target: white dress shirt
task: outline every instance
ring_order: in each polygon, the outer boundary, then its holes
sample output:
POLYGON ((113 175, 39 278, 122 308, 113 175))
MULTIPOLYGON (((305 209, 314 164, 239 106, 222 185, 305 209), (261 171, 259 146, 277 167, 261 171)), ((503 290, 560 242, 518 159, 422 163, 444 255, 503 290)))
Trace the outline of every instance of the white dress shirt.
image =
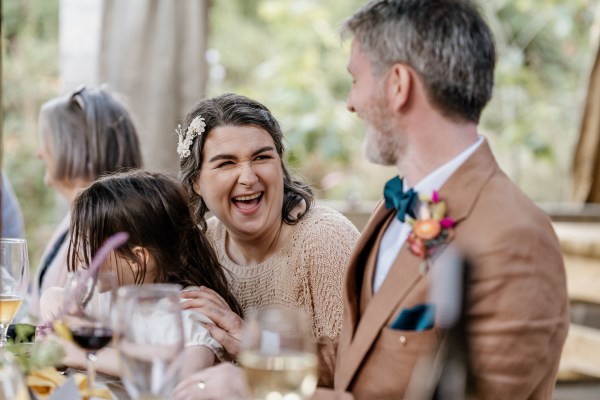
MULTIPOLYGON (((373 293, 377 292, 383 283, 397 256, 405 243, 411 230, 411 226, 407 223, 401 222, 395 217, 387 228, 383 235, 379 249, 373 280, 373 293)), ((447 180, 477 149, 485 140, 483 136, 479 136, 477 141, 450 161, 439 167, 424 178, 414 186, 414 190, 420 193, 430 195, 441 187, 447 180)), ((403 191, 406 192, 411 188, 410 183, 405 180, 403 182, 403 191)))

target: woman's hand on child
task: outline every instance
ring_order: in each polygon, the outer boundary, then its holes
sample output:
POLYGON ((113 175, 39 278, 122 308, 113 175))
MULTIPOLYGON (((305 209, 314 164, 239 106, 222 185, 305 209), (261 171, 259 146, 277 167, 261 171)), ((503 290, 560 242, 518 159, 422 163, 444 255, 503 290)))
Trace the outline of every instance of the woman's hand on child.
POLYGON ((229 354, 234 357, 239 353, 241 334, 243 326, 243 319, 231 310, 226 301, 214 291, 205 287, 201 287, 197 289, 184 291, 181 294, 181 298, 188 300, 182 303, 182 309, 193 309, 202 313, 212 320, 216 325, 206 324, 204 325, 214 339, 218 341, 229 354))

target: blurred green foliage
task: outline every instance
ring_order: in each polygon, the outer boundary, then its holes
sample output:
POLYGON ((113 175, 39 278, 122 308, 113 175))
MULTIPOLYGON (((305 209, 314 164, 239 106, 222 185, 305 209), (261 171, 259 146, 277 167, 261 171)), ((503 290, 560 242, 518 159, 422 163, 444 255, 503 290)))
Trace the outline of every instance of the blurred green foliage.
POLYGON ((569 201, 572 157, 577 140, 590 67, 598 47, 593 45, 593 25, 600 23, 600 4, 584 0, 496 0, 483 3, 497 43, 498 57, 494 97, 483 114, 482 124, 504 169, 534 200, 549 202, 569 201))
POLYGON ((3 96, 2 100, 3 114, 3 167, 19 198, 24 216, 32 269, 35 268, 41 257, 43 249, 60 217, 56 209, 56 196, 54 191, 45 187, 43 180, 45 168, 42 161, 36 158, 38 145, 37 118, 40 106, 45 101, 59 93, 58 9, 59 0, 3 0, 2 4, 3 10, 2 28, 3 32, 2 44, 3 58, 2 72, 3 96))
MULTIPOLYGON (((288 139, 290 160, 326 198, 374 199, 380 196, 382 183, 394 174, 393 170, 367 165, 361 153, 363 133, 360 121, 344 109, 350 82, 346 69, 349 44, 340 42, 338 30, 341 21, 365 1, 353 0, 341 2, 310 0, 213 1, 211 20, 211 45, 220 56, 219 62, 213 62, 210 86, 210 94, 235 91, 263 101, 281 122, 288 139)), ((567 201, 569 196, 571 157, 577 137, 588 69, 596 49, 591 46, 591 27, 600 6, 586 0, 488 0, 479 2, 495 34, 498 50, 495 95, 482 117, 481 131, 488 137, 502 166, 530 196, 539 201, 567 201)))
POLYGON ((56 367, 62 364, 65 356, 65 351, 63 345, 57 341, 53 340, 43 340, 35 341, 31 339, 35 336, 35 326, 27 324, 15 324, 15 340, 10 339, 7 345, 8 350, 13 354, 23 373, 27 374, 32 371, 42 369, 48 367, 56 367))
MULTIPOLYGON (((355 0, 223 0, 211 2, 209 50, 206 57, 210 67, 209 95, 232 91, 258 99, 270 107, 286 132, 290 164, 317 188, 320 197, 332 199, 377 199, 384 183, 396 171, 367 164, 362 155, 363 128, 360 121, 346 110, 346 97, 351 84, 346 69, 349 45, 339 39, 338 28, 342 20, 365 1, 355 0)), ((482 117, 481 131, 488 137, 502 166, 530 196, 539 201, 564 201, 568 199, 571 159, 576 142, 590 64, 597 49, 592 43, 592 26, 600 24, 600 5, 586 0, 481 0, 481 5, 495 34, 498 50, 495 95, 482 117)), ((21 201, 32 251, 32 265, 37 264, 42 248, 60 217, 55 211, 56 195, 43 185, 44 164, 34 156, 38 145, 37 114, 42 101, 59 94, 58 0, 3 0, 4 166, 21 201)))
POLYGON ((362 3, 358 1, 306 1, 268 0, 248 2, 238 0, 212 3, 210 46, 220 54, 220 61, 212 65, 209 89, 211 94, 233 91, 262 101, 271 109, 280 122, 286 134, 290 163, 318 188, 322 179, 326 174, 336 171, 346 171, 352 166, 354 157, 361 157, 360 152, 362 137, 356 118, 346 111, 346 96, 351 84, 346 72, 347 52, 343 50, 338 31, 339 23, 362 3), (223 69, 225 73, 224 79, 219 80, 223 69))

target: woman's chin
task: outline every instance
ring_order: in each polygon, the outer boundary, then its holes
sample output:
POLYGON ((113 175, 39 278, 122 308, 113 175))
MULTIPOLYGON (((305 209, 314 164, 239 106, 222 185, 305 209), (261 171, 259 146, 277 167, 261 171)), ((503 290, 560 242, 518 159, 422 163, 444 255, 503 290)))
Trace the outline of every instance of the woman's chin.
POLYGON ((236 236, 243 237, 247 239, 259 238, 262 233, 265 232, 265 227, 266 221, 262 220, 254 220, 252 221, 237 221, 230 227, 228 227, 228 231, 234 232, 236 236))

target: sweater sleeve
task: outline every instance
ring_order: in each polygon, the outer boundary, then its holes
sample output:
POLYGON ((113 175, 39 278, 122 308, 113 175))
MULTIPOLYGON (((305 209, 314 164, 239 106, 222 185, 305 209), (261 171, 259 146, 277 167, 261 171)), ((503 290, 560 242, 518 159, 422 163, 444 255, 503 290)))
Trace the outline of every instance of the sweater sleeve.
POLYGON ((314 216, 306 221, 307 225, 305 234, 303 238, 304 266, 306 272, 305 293, 313 312, 312 330, 316 337, 323 336, 333 338, 340 333, 343 310, 342 289, 343 277, 347 263, 357 241, 359 233, 355 226, 339 212, 323 207, 318 207, 314 216))

